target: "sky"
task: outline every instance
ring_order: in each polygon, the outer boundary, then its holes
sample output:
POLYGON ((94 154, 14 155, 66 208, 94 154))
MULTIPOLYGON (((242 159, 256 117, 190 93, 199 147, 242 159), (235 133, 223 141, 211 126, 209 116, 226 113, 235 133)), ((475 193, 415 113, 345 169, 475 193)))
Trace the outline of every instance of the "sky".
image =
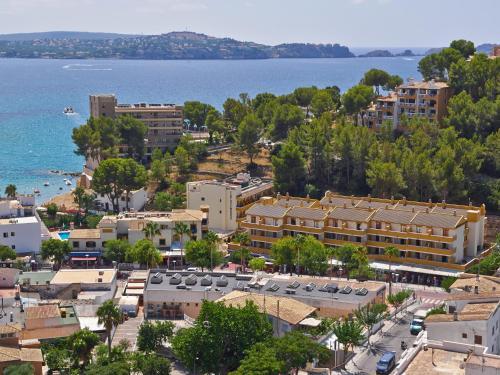
POLYGON ((289 42, 338 43, 353 47, 434 47, 448 45, 451 40, 461 38, 472 40, 477 44, 488 42, 500 42, 500 23, 497 18, 500 13, 500 0, 0 0, 0 33, 51 31, 91 31, 142 34, 158 34, 173 31, 193 31, 219 37, 230 37, 241 40, 270 44, 289 42))

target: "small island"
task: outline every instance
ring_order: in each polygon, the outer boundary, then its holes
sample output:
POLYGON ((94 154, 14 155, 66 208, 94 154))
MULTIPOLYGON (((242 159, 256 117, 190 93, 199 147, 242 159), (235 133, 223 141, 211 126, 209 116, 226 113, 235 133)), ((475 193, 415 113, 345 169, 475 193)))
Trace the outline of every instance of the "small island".
POLYGON ((400 53, 394 54, 387 50, 374 50, 364 54, 358 55, 358 57, 411 57, 416 56, 411 49, 407 49, 400 53))
POLYGON ((337 44, 320 44, 298 43, 282 44, 273 46, 237 40, 229 38, 219 38, 192 32, 174 32, 158 35, 136 35, 74 32, 49 32, 41 33, 0 35, 0 57, 9 58, 81 59, 134 59, 171 60, 190 59, 194 60, 215 59, 258 59, 281 58, 346 58, 355 57, 348 47, 337 44))

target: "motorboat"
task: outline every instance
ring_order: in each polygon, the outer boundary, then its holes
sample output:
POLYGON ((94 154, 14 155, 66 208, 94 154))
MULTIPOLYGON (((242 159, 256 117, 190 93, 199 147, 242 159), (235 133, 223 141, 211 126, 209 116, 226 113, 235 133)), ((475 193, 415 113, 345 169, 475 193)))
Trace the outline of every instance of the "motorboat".
POLYGON ((75 114, 74 110, 70 105, 69 107, 65 107, 63 111, 64 114, 68 115, 75 114))
POLYGON ((69 186, 73 184, 72 183, 70 180, 66 180, 65 183, 68 187, 69 186))
POLYGON ((48 186, 50 185, 48 181, 46 181, 46 183, 45 181, 43 185, 47 187, 48 186))
POLYGON ((40 194, 40 190, 37 188, 35 188, 34 191, 35 194, 40 194))

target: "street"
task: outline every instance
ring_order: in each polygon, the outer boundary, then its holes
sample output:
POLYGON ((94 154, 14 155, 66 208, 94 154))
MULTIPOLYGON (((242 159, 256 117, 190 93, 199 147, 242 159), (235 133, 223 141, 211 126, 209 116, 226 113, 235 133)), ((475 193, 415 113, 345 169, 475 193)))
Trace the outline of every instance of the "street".
MULTIPOLYGON (((409 333, 409 327, 412 317, 412 313, 407 313, 405 314, 398 314, 398 318, 397 323, 391 327, 386 331, 385 326, 382 330, 382 334, 379 332, 371 337, 371 342, 373 342, 370 349, 366 350, 360 357, 359 355, 354 359, 353 366, 358 370, 357 374, 375 374, 376 368, 376 364, 384 352, 391 351, 396 352, 396 362, 398 362, 402 352, 401 347, 401 341, 405 341, 410 348, 417 337, 412 335, 409 333)), ((386 326, 388 325, 386 321, 386 326)))

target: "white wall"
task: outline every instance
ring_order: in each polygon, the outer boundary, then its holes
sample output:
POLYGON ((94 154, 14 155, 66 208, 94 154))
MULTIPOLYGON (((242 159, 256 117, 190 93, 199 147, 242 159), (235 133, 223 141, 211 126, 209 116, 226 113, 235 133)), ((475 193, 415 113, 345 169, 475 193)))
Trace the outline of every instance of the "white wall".
POLYGON ((208 181, 194 182, 187 184, 187 208, 192 209, 199 210, 201 206, 205 205, 209 207, 208 220, 208 225, 209 229, 233 230, 237 229, 236 215, 237 198, 241 193, 241 187, 233 185, 208 181))
MULTIPOLYGON (((147 202, 147 194, 146 189, 142 188, 129 194, 129 198, 128 211, 139 211, 143 210, 145 205, 147 202)), ((111 202, 106 195, 97 195, 96 200, 102 207, 103 209, 108 211, 112 211, 113 207, 111 202)), ((119 212, 127 211, 125 198, 125 194, 119 198, 119 212)))
POLYGON ((39 252, 41 244, 41 225, 35 216, 32 217, 20 218, 8 220, 9 219, 3 219, 0 223, 0 244, 8 246, 14 249, 18 253, 39 252))

